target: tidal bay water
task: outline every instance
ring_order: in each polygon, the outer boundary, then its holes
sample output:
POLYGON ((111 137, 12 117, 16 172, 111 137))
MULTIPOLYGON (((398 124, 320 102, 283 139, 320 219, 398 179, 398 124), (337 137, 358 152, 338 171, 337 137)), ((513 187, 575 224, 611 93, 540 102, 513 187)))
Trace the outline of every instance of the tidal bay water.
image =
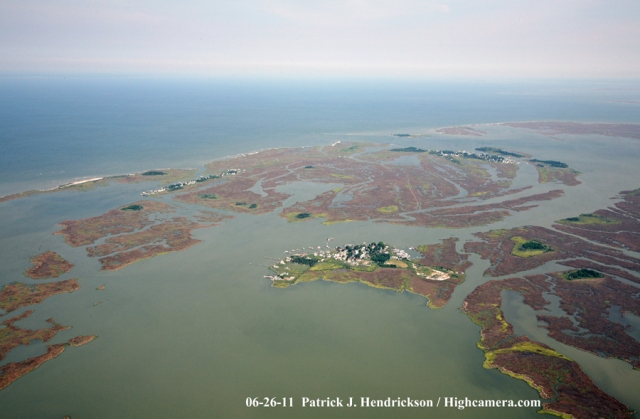
MULTIPOLYGON (((297 407, 301 398, 351 397, 437 399, 441 397, 538 400, 538 394, 525 383, 481 366, 485 356, 476 347, 480 330, 459 309, 466 294, 490 278, 481 277, 486 264, 473 256, 474 266, 445 309, 429 310, 423 297, 369 288, 361 284, 307 283, 281 290, 270 287, 265 266, 288 249, 322 245, 332 236, 335 244, 382 240, 400 247, 428 244, 453 236, 467 240, 473 232, 531 224, 549 226, 554 220, 608 206, 616 192, 637 187, 639 140, 585 136, 558 140, 515 130, 502 130, 484 138, 432 136, 408 139, 389 136, 393 133, 421 133, 440 126, 519 120, 558 120, 638 122, 638 105, 622 103, 634 90, 606 90, 616 84, 565 83, 504 85, 377 83, 306 83, 298 82, 114 79, 0 78, 0 140, 5 151, 0 162, 0 195, 92 177, 167 167, 199 167, 213 159, 264 148, 330 144, 336 141, 363 140, 429 148, 469 149, 487 145, 531 153, 540 158, 562 159, 581 172, 581 186, 539 185, 536 190, 564 189, 565 196, 490 226, 456 230, 412 228, 365 222, 324 226, 318 220, 289 224, 275 213, 258 216, 240 215, 216 227, 194 231, 194 236, 203 242, 187 250, 144 260, 115 272, 101 272, 97 260, 88 258, 82 248, 67 247, 60 235, 52 235, 60 221, 94 216, 137 199, 149 184, 115 185, 84 193, 70 192, 42 195, 0 204, 0 286, 13 281, 34 282, 22 275, 30 256, 52 249, 77 265, 60 279, 78 277, 82 288, 74 293, 55 296, 34 307, 36 313, 17 325, 32 328, 44 327, 49 316, 73 329, 59 333, 51 342, 58 343, 80 334, 100 335, 96 340, 82 347, 72 348, 0 391, 0 412, 10 418, 57 417, 87 418, 324 417, 539 417, 535 409, 354 409, 246 408, 247 397, 293 397, 297 407)), ((609 386, 610 374, 596 380, 607 392, 640 409, 624 388, 637 382, 638 371, 627 371, 609 386)), ((506 319, 523 323, 522 329, 534 335, 539 330, 529 324, 530 312, 520 318, 510 299, 506 319)), ((45 352, 45 345, 36 341, 28 348, 19 348, 4 363, 45 352)), ((609 364, 590 361, 589 355, 575 358, 596 379, 609 364)), ((288 205, 309 196, 305 185, 291 185, 288 205)))

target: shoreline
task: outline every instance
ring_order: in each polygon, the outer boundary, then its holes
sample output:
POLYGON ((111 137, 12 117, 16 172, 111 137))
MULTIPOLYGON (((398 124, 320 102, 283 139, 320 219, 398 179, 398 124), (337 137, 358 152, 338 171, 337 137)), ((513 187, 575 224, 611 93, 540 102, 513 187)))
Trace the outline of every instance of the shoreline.
MULTIPOLYGON (((6 195, 0 196, 0 203, 46 193, 53 193, 61 191, 72 190, 77 187, 81 192, 94 186, 87 184, 102 182, 100 181, 109 182, 115 179, 124 179, 129 177, 142 176, 145 171, 141 171, 127 174, 117 174, 92 177, 71 182, 63 183, 53 187, 45 189, 34 189, 12 193, 6 195)), ((181 171, 197 171, 197 168, 164 168, 160 169, 149 169, 152 170, 181 171)), ((149 181, 154 181, 153 176, 149 176, 149 181)))
MULTIPOLYGON (((547 121, 514 121, 483 123, 461 124, 453 126, 433 127, 428 130, 430 134, 409 134, 410 137, 422 137, 426 135, 460 135, 447 133, 446 130, 454 130, 467 127, 498 126, 525 129, 532 124, 537 126, 532 129, 542 135, 551 135, 540 128, 545 125, 551 125, 557 129, 564 125, 570 125, 574 128, 590 128, 596 132, 558 132, 557 134, 567 134, 582 135, 586 134, 601 135, 636 139, 640 134, 640 124, 636 123, 604 122, 585 122, 565 120, 549 120, 547 121), (614 129, 622 126, 629 127, 638 127, 639 133, 616 130, 612 133, 602 134, 603 125, 614 129)), ((127 174, 93 175, 88 178, 60 184, 51 188, 26 190, 0 196, 0 203, 44 193, 51 193, 76 187, 81 187, 93 183, 132 176, 140 176, 144 171, 127 174)), ((275 147, 258 149, 210 160, 203 166, 206 173, 206 166, 213 162, 234 159, 256 154, 266 151, 282 149, 305 148, 309 146, 299 147, 275 147)), ((164 169, 152 169, 155 170, 200 170, 196 168, 166 168, 164 169)), ((331 144, 319 144, 316 146, 334 146, 340 143, 339 141, 331 144)), ((347 133, 342 135, 363 135, 363 133, 347 133)), ((366 133, 371 136, 376 133, 366 133)), ((384 135, 394 135, 392 134, 380 134, 384 135)), ((393 144, 389 141, 388 145, 393 144)))

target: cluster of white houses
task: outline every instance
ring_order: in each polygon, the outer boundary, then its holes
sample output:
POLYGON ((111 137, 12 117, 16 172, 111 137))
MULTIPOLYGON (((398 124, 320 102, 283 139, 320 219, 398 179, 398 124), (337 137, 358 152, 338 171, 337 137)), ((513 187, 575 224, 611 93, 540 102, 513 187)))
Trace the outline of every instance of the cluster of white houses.
POLYGON ((484 153, 476 153, 468 152, 465 150, 460 151, 442 150, 428 150, 428 153, 437 156, 450 158, 461 157, 471 159, 475 159, 482 160, 495 163, 503 163, 507 164, 512 163, 516 163, 518 162, 509 157, 502 156, 494 154, 484 153))
POLYGON ((142 196, 150 196, 169 191, 173 191, 185 188, 184 187, 207 181, 207 180, 220 178, 231 175, 235 175, 241 173, 245 171, 244 169, 229 169, 222 172, 218 175, 204 175, 199 177, 194 180, 184 182, 180 182, 174 183, 158 189, 144 192, 141 193, 142 196))
MULTIPOLYGON (((370 258, 370 252, 368 247, 364 243, 362 246, 358 246, 346 245, 345 248, 340 247, 336 247, 336 252, 331 256, 335 259, 353 265, 357 265, 361 264, 366 265, 371 265, 370 258)), ((388 245, 380 252, 388 255, 388 245)))
MULTIPOLYGON (((280 260, 271 266, 271 270, 277 272, 280 270, 290 271, 289 266, 284 266, 295 258, 306 258, 314 264, 323 262, 330 258, 354 266, 362 265, 369 266, 374 262, 371 258, 372 253, 388 255, 388 259, 409 259, 410 255, 403 250, 389 247, 385 245, 372 243, 368 245, 364 243, 361 245, 354 245, 348 244, 343 247, 337 246, 334 251, 326 244, 324 250, 320 245, 316 248, 309 246, 309 253, 302 251, 296 250, 284 252, 292 255, 280 260)), ((282 272, 276 275, 267 275, 264 277, 273 281, 278 280, 293 281, 295 277, 282 272)))

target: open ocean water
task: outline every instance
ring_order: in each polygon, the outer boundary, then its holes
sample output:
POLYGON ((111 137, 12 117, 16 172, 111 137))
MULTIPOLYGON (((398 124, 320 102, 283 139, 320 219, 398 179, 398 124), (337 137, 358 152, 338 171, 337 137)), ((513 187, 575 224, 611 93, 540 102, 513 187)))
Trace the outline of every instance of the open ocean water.
POLYGON ((32 188, 47 188, 79 178, 126 173, 157 167, 194 167, 215 158, 270 147, 285 147, 333 143, 335 134, 356 133, 392 133, 463 124, 532 120, 561 120, 617 122, 638 122, 640 105, 632 102, 640 99, 640 83, 609 82, 501 84, 389 82, 380 81, 352 82, 253 81, 181 79, 0 77, 0 143, 3 147, 0 162, 0 195, 32 188))
MULTIPOLYGON (((86 256, 83 248, 70 248, 56 232, 59 221, 99 215, 112 208, 135 201, 150 184, 114 185, 85 193, 65 192, 0 203, 0 285, 15 281, 30 282, 22 274, 30 256, 53 249, 77 266, 59 279, 78 277, 82 288, 74 293, 53 296, 35 307, 33 316, 17 324, 23 327, 44 327, 47 317, 74 328, 57 334, 52 344, 83 334, 97 334, 100 338, 82 347, 72 348, 0 391, 0 416, 11 418, 71 418, 357 417, 539 417, 535 409, 354 409, 246 408, 246 397, 307 397, 351 397, 436 399, 440 397, 487 399, 538 399, 538 393, 522 381, 482 367, 484 356, 476 346, 480 329, 458 310, 465 296, 488 278, 481 277, 487 263, 473 257, 474 266, 445 309, 429 310, 423 297, 369 288, 363 285, 316 282, 275 290, 264 277, 266 257, 280 257, 284 250, 325 243, 328 236, 340 243, 382 240, 400 247, 431 243, 452 236, 468 239, 473 232, 529 224, 550 225, 553 220, 608 206, 617 191, 638 187, 639 140, 585 137, 561 141, 514 131, 492 139, 436 136, 413 139, 390 137, 394 133, 424 133, 441 126, 528 120, 570 120, 588 122, 640 122, 640 84, 620 82, 569 82, 508 84, 364 82, 329 82, 111 78, 0 78, 0 195, 36 188, 48 188, 79 179, 172 167, 197 167, 216 158, 266 148, 329 144, 352 139, 436 148, 471 149, 482 144, 533 153, 536 157, 563 160, 582 172, 583 185, 565 189, 565 196, 490 226, 457 230, 412 228, 370 223, 353 223, 324 226, 315 221, 292 224, 272 213, 260 216, 241 215, 216 227, 193 232, 204 242, 189 249, 144 260, 115 272, 98 272, 99 262, 86 256), (94 290, 105 283, 106 291, 94 290)), ((636 392, 640 374, 627 365, 556 345, 558 351, 568 350, 602 388, 639 410, 636 392)), ((517 330, 552 344, 517 298, 506 297, 505 316, 518 324, 517 330)), ((45 345, 38 341, 12 352, 0 365, 44 353, 45 345)), ((523 175, 535 179, 535 173, 523 169, 523 175)))

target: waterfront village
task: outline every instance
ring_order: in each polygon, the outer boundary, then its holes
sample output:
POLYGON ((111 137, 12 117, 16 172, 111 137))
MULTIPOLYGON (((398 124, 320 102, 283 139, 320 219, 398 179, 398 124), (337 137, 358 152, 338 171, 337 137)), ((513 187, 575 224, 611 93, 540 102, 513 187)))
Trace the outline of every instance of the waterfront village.
MULTIPOLYGON (((411 255, 404 250, 389 246, 382 242, 357 245, 348 244, 343 247, 339 246, 332 248, 328 243, 333 238, 328 238, 324 248, 320 246, 285 251, 286 257, 282 259, 277 259, 276 263, 268 268, 277 274, 263 276, 273 281, 283 281, 292 282, 298 278, 301 274, 310 269, 319 271, 323 270, 346 269, 361 271, 375 271, 378 267, 391 268, 412 269, 417 275, 426 279, 441 281, 448 280, 451 274, 456 273, 443 268, 437 269, 420 265, 411 260, 411 255)), ((409 250, 416 250, 414 247, 409 250)))
POLYGON ((184 187, 204 182, 211 179, 216 179, 231 175, 235 175, 241 173, 245 171, 244 169, 229 169, 222 172, 218 175, 213 174, 207 175, 203 175, 193 180, 182 182, 174 183, 158 189, 144 192, 141 193, 142 196, 151 196, 165 192, 169 192, 179 190, 184 188, 184 187))
POLYGON ((479 153, 475 153, 464 150, 460 151, 444 150, 427 150, 414 147, 406 147, 402 148, 394 148, 389 151, 396 152, 427 153, 428 154, 446 158, 452 161, 457 162, 456 158, 461 158, 481 160, 493 163, 503 163, 507 164, 514 163, 519 164, 519 162, 510 157, 516 157, 520 158, 525 156, 521 154, 505 151, 497 148, 489 147, 484 147, 476 148, 477 151, 482 151, 479 153), (499 154, 491 154, 484 151, 491 151, 499 154))
POLYGON ((428 150, 428 153, 434 155, 451 159, 459 158, 460 157, 470 159, 474 159, 481 160, 493 163, 502 163, 506 164, 515 163, 520 163, 509 157, 506 157, 494 154, 484 153, 473 153, 465 151, 437 150, 428 150))

